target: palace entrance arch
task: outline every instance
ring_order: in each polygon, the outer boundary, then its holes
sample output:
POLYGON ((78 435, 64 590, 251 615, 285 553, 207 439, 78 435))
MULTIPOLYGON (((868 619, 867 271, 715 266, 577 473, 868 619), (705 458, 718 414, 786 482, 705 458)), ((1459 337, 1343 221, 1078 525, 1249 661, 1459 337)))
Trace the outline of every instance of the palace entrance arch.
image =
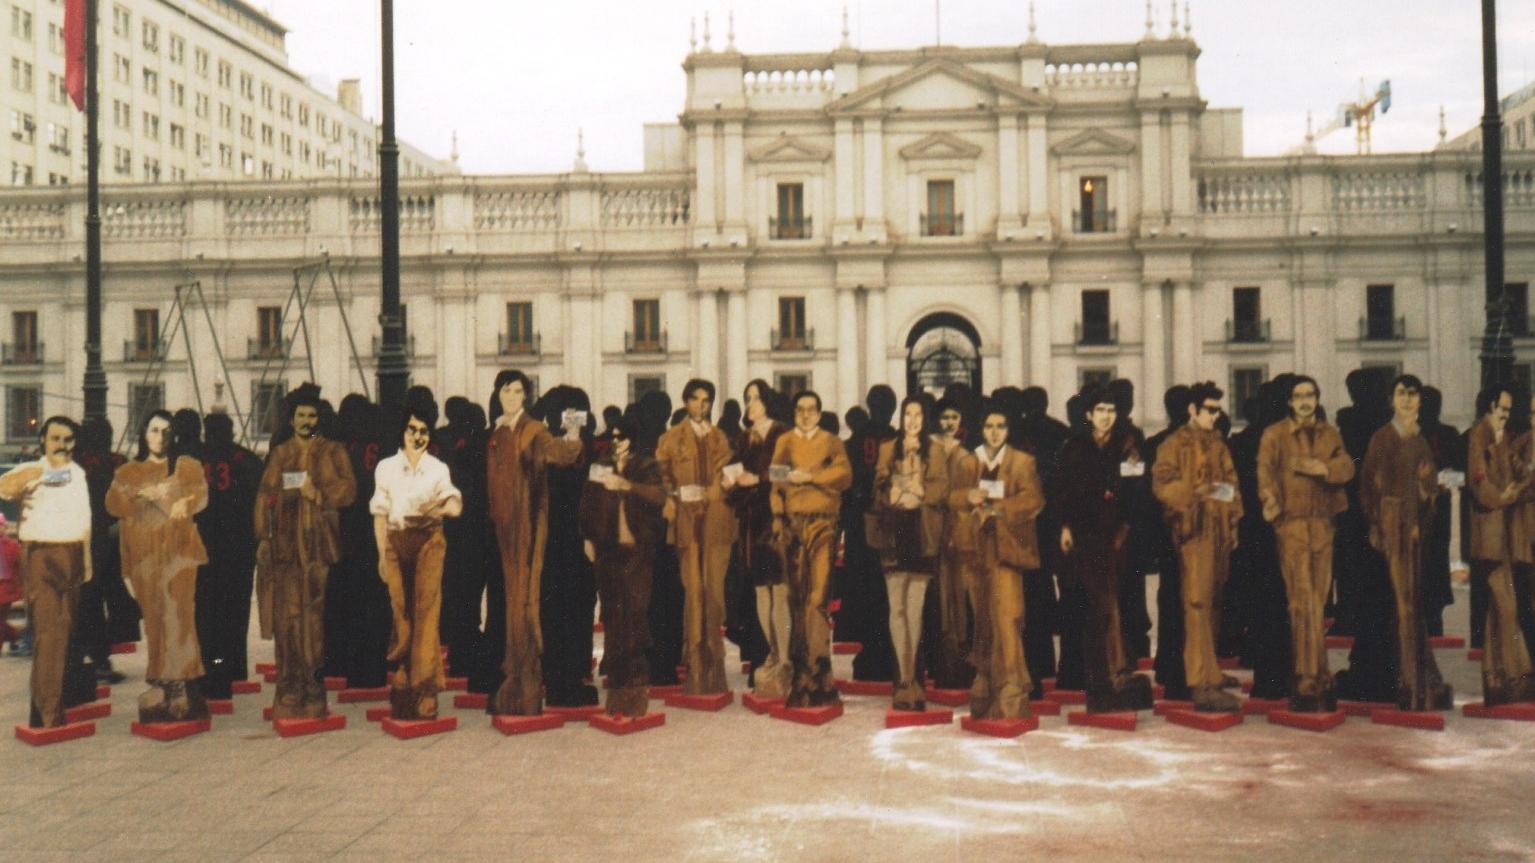
POLYGON ((947 312, 937 312, 925 316, 914 325, 907 339, 907 392, 925 391, 937 396, 951 383, 964 383, 975 393, 983 393, 981 373, 981 341, 978 333, 971 323, 959 315, 947 312))

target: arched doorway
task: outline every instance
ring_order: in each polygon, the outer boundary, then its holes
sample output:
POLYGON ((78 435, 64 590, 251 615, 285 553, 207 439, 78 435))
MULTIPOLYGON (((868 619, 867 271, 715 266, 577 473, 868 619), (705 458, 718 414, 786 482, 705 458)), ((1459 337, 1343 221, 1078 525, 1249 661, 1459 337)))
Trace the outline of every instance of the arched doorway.
POLYGON ((981 340, 975 328, 961 316, 945 311, 924 316, 912 329, 907 340, 907 392, 925 391, 939 396, 947 385, 955 382, 967 384, 974 393, 981 393, 981 340))

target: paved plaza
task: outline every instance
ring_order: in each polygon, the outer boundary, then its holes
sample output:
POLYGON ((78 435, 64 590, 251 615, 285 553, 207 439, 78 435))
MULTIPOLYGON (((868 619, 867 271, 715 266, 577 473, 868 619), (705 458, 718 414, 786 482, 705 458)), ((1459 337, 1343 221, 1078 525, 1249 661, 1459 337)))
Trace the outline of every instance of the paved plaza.
MULTIPOLYGON (((1356 718, 1324 735, 1270 726, 1259 717, 1217 734, 1179 727, 1144 712, 1134 733, 1068 727, 1063 714, 1015 741, 975 736, 953 726, 884 730, 885 698, 847 696, 846 715, 822 727, 808 727, 754 715, 737 702, 716 715, 669 708, 662 728, 619 738, 573 722, 558 730, 507 738, 493 729, 484 713, 460 710, 456 732, 404 743, 364 719, 365 705, 339 705, 349 722, 345 731, 281 740, 260 717, 272 694, 237 696, 234 716, 216 716, 212 732, 169 744, 130 735, 144 654, 119 657, 130 679, 113 689, 113 712, 87 740, 34 749, 12 739, 0 743, 0 859, 11 861, 311 860, 315 859, 737 861, 975 860, 1534 860, 1535 724, 1450 717, 1443 733, 1384 727, 1356 718)), ((0 712, 10 721, 26 717, 27 661, 0 659, 0 712)), ((1460 649, 1437 652, 1461 702, 1480 695, 1478 668, 1460 649)), ((1460 589, 1449 615, 1454 631, 1464 635, 1467 595, 1460 589)), ((254 661, 270 660, 270 643, 258 643, 254 661)), ((836 657, 838 676, 849 674, 849 656, 836 657)))

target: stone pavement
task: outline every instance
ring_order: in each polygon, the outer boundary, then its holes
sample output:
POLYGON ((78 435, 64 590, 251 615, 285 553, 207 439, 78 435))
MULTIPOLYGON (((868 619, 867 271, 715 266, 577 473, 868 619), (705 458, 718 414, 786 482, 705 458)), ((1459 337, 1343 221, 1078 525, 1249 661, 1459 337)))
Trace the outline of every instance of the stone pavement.
MULTIPOLYGON (((1042 718, 1040 729, 1013 741, 969 735, 957 726, 884 730, 884 698, 848 697, 846 716, 816 729, 756 716, 737 702, 716 715, 669 708, 663 728, 619 738, 571 722, 564 729, 506 738, 480 712, 458 711, 459 731, 405 743, 364 720, 365 705, 340 705, 350 724, 341 732, 281 740, 260 717, 273 692, 236 697, 236 715, 215 717, 213 732, 168 744, 129 735, 144 654, 118 657, 131 679, 113 689, 114 712, 90 739, 35 749, 9 738, 9 725, 26 717, 27 661, 0 658, 0 713, 8 725, 0 750, 0 861, 508 859, 674 861, 1051 860, 1535 860, 1535 724, 1450 717, 1443 733, 1382 727, 1358 718, 1325 735, 1270 726, 1257 717, 1217 735, 1180 727, 1144 712, 1135 733, 1069 727, 1063 718, 1042 718)), ((1461 649, 1437 653, 1462 702, 1479 696, 1478 670, 1461 649)), ((1462 589, 1449 615, 1464 635, 1467 597, 1462 589)), ((271 645, 262 642, 254 659, 268 661, 271 645)), ((848 674, 848 657, 837 657, 838 673, 848 674)))

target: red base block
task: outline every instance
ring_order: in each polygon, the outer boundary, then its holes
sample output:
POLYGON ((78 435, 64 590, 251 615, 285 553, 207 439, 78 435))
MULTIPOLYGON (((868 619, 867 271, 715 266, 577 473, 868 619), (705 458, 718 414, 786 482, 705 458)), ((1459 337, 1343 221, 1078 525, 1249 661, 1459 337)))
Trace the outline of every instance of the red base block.
POLYGON ((1053 700, 1046 699, 1038 701, 1029 701, 1031 713, 1035 716, 1059 716, 1062 707, 1061 703, 1053 700))
POLYGON ((1354 638, 1351 636, 1326 636, 1324 640, 1326 648, 1331 649, 1351 649, 1354 643, 1354 638))
POLYGON ((600 705, 586 705, 571 707, 545 706, 544 710, 546 714, 560 715, 568 720, 581 720, 605 712, 600 705))
POLYGON ((488 703, 488 695, 484 693, 464 693, 453 696, 452 706, 457 709, 484 710, 488 703))
POLYGON ((1068 724, 1072 725, 1124 731, 1135 731, 1137 726, 1137 713, 1128 711, 1122 712, 1090 713, 1082 711, 1068 713, 1068 724))
POLYGON ((832 645, 832 653, 836 655, 855 655, 861 652, 863 648, 862 644, 857 642, 834 642, 832 645))
POLYGON ((328 691, 334 691, 338 692, 347 689, 347 681, 346 677, 332 676, 323 677, 324 688, 328 691))
POLYGON ((1238 657, 1218 657, 1217 662, 1218 667, 1223 670, 1234 670, 1240 668, 1240 662, 1238 657))
POLYGON ((1467 652, 1467 661, 1479 662, 1482 661, 1484 653, 1484 648, 1470 648, 1467 652))
POLYGON ((1045 693, 1048 693, 1055 690, 1056 686, 1056 678, 1043 678, 1040 682, 1042 688, 1045 693))
POLYGON ((495 729, 508 736, 562 728, 568 718, 562 714, 546 713, 537 716, 496 715, 492 717, 491 724, 495 729))
POLYGON ((210 714, 217 715, 232 715, 234 712, 234 703, 232 699, 207 699, 207 704, 210 714))
POLYGON ((468 677, 445 677, 444 689, 447 691, 467 691, 468 677))
POLYGON ((817 726, 825 724, 843 715, 843 706, 840 702, 832 705, 817 707, 798 707, 794 708, 783 706, 773 709, 770 715, 774 718, 806 725, 817 726))
POLYGON ((255 663, 253 667, 255 672, 258 674, 276 673, 276 667, 275 663, 255 663))
POLYGON ((588 720, 589 726, 615 735, 625 735, 659 727, 665 724, 665 713, 658 712, 635 718, 619 715, 610 715, 602 713, 591 716, 588 720))
POLYGON ((883 696, 888 697, 893 694, 893 684, 888 681, 837 680, 835 684, 840 694, 846 695, 869 696, 883 696))
POLYGON ((1085 691, 1081 690, 1068 690, 1048 689, 1045 694, 1045 698, 1061 704, 1080 705, 1084 705, 1086 701, 1085 691))
POLYGON ((16 738, 32 746, 41 746, 65 742, 92 736, 95 732, 95 722, 84 721, 48 728, 33 728, 23 725, 15 726, 14 733, 16 738))
POLYGON ((405 740, 454 731, 457 727, 458 721, 456 717, 441 717, 434 720, 396 720, 388 717, 381 720, 381 727, 385 732, 398 739, 405 740))
POLYGON ((925 700, 938 704, 949 706, 963 706, 970 703, 970 691, 966 689, 951 689, 929 688, 925 692, 925 700))
POLYGON ((1242 714, 1226 713, 1201 713, 1190 710, 1171 710, 1164 715, 1169 723, 1208 732, 1219 732, 1244 723, 1242 714))
POLYGON ((385 701, 389 700, 389 686, 372 688, 349 688, 341 690, 337 697, 338 703, 356 703, 385 701))
POLYGON ((593 623, 592 629, 594 633, 600 633, 604 632, 604 624, 599 621, 593 623))
POLYGON ((682 694, 667 696, 664 700, 666 706, 692 710, 714 712, 721 710, 733 702, 734 698, 733 692, 728 691, 723 693, 703 695, 692 695, 682 694))
POLYGON ((1388 710, 1395 709, 1395 703, 1389 702, 1349 701, 1343 700, 1338 702, 1337 707, 1348 716, 1369 718, 1376 710, 1388 710))
POLYGON ((1445 718, 1442 713, 1425 711, 1403 711, 1394 709, 1378 710, 1371 713, 1370 717, 1372 724, 1387 725, 1425 730, 1441 731, 1445 730, 1445 718))
POLYGON ((1430 636, 1428 639, 1431 647, 1437 649, 1459 649, 1466 647, 1466 639, 1459 636, 1430 636))
POLYGON ((366 721, 373 722, 379 722, 390 717, 393 708, 387 706, 380 707, 371 707, 366 709, 365 714, 366 721))
POLYGON ((1142 671, 1154 670, 1154 659, 1151 657, 1143 657, 1138 659, 1137 658, 1136 666, 1137 670, 1142 671))
POLYGON ((663 699, 670 696, 682 694, 683 687, 680 683, 676 685, 654 686, 648 687, 648 697, 654 700, 663 699))
POLYGON ((95 692, 97 700, 105 700, 110 698, 111 693, 111 689, 110 685, 103 684, 97 686, 95 692))
POLYGON ((203 720, 157 723, 141 723, 137 721, 132 722, 130 727, 132 734, 163 742, 180 739, 211 730, 211 720, 203 720))
POLYGON ((249 694, 259 694, 262 690, 262 682, 255 680, 232 681, 231 688, 232 693, 236 695, 249 694))
POLYGON ((1341 726, 1347 720, 1347 715, 1341 711, 1325 712, 1293 712, 1286 710, 1272 710, 1267 715, 1268 723, 1315 732, 1325 732, 1341 726))
POLYGON ((966 716, 961 718, 960 725, 964 731, 1002 738, 1015 738, 1039 727, 1039 720, 1035 716, 1013 719, 977 719, 966 716))
POLYGON ((950 710, 907 711, 902 710, 888 709, 885 718, 885 726, 888 729, 952 724, 954 713, 950 710))
POLYGON ((284 738, 303 736, 344 729, 347 723, 347 716, 337 713, 323 718, 311 719, 278 719, 273 721, 273 727, 279 736, 284 738))
POLYGON ((271 706, 263 707, 263 714, 262 712, 263 721, 271 722, 273 719, 274 710, 271 706))
POLYGON ((1508 704, 1493 707, 1488 707, 1482 704, 1464 704, 1462 711, 1464 716, 1472 718, 1514 720, 1519 721, 1535 721, 1535 703, 1527 702, 1508 704))
POLYGON ((1241 680, 1240 689, 1244 694, 1250 694, 1254 687, 1254 681, 1250 680, 1241 680))
POLYGON ((262 672, 262 678, 265 683, 270 684, 275 684, 277 681, 277 673, 273 671, 262 672))
POLYGON ((1165 698, 1166 690, 1165 686, 1161 684, 1157 684, 1153 683, 1152 688, 1153 700, 1161 700, 1165 698))
POLYGON ((742 694, 742 704, 754 713, 760 715, 765 715, 784 705, 786 697, 765 698, 759 697, 748 691, 742 694))
POLYGON ((131 654, 137 652, 138 647, 137 642, 122 642, 112 644, 109 652, 113 655, 131 654))
POLYGON ((1160 700, 1155 702, 1153 710, 1154 715, 1165 716, 1172 712, 1193 711, 1193 702, 1188 700, 1160 700))
POLYGON ((1288 709, 1289 704, 1287 699, 1269 699, 1249 698, 1242 702, 1241 712, 1246 715, 1266 715, 1274 711, 1282 711, 1288 709))
POLYGON ((66 722, 70 724, 105 718, 111 715, 112 709, 110 702, 98 702, 69 708, 65 712, 66 722))

